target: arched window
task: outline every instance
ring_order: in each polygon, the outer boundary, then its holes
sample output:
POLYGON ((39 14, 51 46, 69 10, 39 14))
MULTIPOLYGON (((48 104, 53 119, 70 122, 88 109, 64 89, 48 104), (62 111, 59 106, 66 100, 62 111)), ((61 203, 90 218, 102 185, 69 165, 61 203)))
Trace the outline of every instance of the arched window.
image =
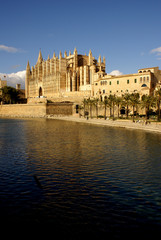
POLYGON ((42 88, 40 86, 39 91, 39 97, 42 96, 42 88))
POLYGON ((140 87, 148 87, 146 86, 148 85, 144 84, 140 87))

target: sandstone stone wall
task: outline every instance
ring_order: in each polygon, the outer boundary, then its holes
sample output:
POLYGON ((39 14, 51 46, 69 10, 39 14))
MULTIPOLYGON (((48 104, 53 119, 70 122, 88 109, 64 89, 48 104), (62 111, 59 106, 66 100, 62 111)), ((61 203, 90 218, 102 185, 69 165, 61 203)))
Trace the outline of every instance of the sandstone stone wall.
POLYGON ((46 114, 49 115, 72 115, 73 113, 73 103, 50 103, 48 104, 47 105, 46 114))
POLYGON ((38 104, 14 104, 4 105, 0 105, 0 117, 44 117, 47 115, 57 115, 55 116, 72 115, 73 113, 73 103, 55 103, 49 104, 42 103, 38 104))
POLYGON ((8 105, 1 105, 0 108, 0 116, 17 117, 42 117, 46 115, 46 104, 35 104, 31 105, 25 104, 10 104, 8 105))

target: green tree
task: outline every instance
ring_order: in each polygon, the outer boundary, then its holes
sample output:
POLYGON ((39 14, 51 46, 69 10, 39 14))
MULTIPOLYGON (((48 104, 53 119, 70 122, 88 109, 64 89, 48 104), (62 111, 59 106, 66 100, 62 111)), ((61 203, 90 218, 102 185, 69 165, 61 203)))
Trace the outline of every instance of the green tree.
POLYGON ((83 106, 84 112, 84 116, 85 118, 86 106, 88 106, 88 102, 87 99, 83 99, 83 106))
POLYGON ((127 93, 123 96, 123 102, 126 107, 126 118, 128 119, 129 108, 130 102, 130 95, 131 94, 127 93))
POLYGON ((94 106, 95 104, 96 110, 96 116, 98 120, 98 107, 99 99, 97 98, 95 98, 93 102, 94 106))
POLYGON ((9 86, 6 86, 1 89, 2 91, 2 101, 8 104, 14 103, 13 104, 17 103, 19 99, 19 95, 18 91, 14 88, 9 86))
POLYGON ((122 105, 123 99, 123 98, 118 96, 116 96, 116 103, 118 110, 118 117, 119 119, 120 108, 121 103, 122 105))
POLYGON ((87 98, 88 106, 89 104, 90 117, 90 118, 94 117, 92 115, 92 107, 94 104, 94 100, 89 98, 88 100, 87 98))
POLYGON ((142 98, 141 104, 144 109, 145 107, 146 117, 146 121, 147 123, 147 119, 149 118, 149 112, 150 108, 155 106, 156 104, 156 99, 152 96, 147 95, 143 95, 142 98))
POLYGON ((140 98, 139 93, 132 93, 130 96, 130 105, 132 106, 133 112, 133 123, 134 121, 134 111, 138 104, 140 103, 139 98, 140 98))
POLYGON ((112 99, 113 101, 112 95, 110 95, 107 100, 107 104, 110 110, 110 118, 112 115, 112 99))
POLYGON ((158 110, 158 121, 160 121, 160 114, 161 116, 160 112, 161 98, 161 88, 157 90, 156 93, 156 99, 158 110))
POLYGON ((116 103, 116 99, 115 95, 110 95, 109 98, 108 98, 110 103, 112 107, 113 113, 112 112, 113 118, 114 121, 114 110, 116 103))
POLYGON ((106 95, 103 102, 105 112, 104 110, 104 119, 106 120, 107 119, 106 112, 107 112, 106 109, 107 111, 108 100, 106 95))

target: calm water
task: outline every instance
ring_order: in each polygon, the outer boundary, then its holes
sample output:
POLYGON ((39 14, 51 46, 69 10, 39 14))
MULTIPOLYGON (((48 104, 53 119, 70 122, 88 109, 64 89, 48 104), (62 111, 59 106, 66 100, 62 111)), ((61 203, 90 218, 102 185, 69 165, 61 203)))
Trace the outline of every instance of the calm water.
POLYGON ((143 234, 148 236, 159 232, 161 228, 161 135, 137 131, 114 128, 92 126, 76 123, 61 121, 41 119, 37 120, 5 119, 0 119, 0 215, 4 223, 20 223, 33 224, 52 223, 54 230, 61 233, 70 234, 77 239, 84 233, 97 234, 103 233, 118 238, 126 233, 133 235, 143 234))

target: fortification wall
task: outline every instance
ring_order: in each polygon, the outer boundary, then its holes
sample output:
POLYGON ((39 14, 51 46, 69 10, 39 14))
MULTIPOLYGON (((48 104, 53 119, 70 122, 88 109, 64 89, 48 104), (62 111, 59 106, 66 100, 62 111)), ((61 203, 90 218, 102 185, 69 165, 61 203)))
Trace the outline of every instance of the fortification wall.
POLYGON ((62 115, 72 115, 73 113, 73 103, 55 103, 49 104, 42 103, 38 104, 14 104, 4 105, 0 105, 0 116, 3 117, 44 117, 47 115, 54 115, 58 116, 62 115))
POLYGON ((73 103, 49 103, 48 105, 47 103, 46 110, 46 114, 49 115, 72 115, 73 113, 73 103))
POLYGON ((35 104, 31 105, 27 104, 10 104, 8 105, 1 105, 0 108, 0 116, 15 117, 42 117, 46 115, 46 104, 35 104))

